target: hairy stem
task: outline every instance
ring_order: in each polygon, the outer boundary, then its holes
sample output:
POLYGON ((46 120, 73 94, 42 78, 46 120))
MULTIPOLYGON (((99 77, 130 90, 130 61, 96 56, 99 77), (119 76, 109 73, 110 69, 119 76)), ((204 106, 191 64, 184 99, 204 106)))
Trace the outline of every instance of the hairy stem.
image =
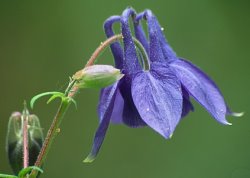
POLYGON ((29 143, 28 126, 29 112, 27 108, 26 101, 24 101, 24 109, 22 115, 22 129, 23 145, 23 167, 25 168, 29 166, 29 143))
POLYGON ((23 122, 22 126, 23 124, 23 167, 25 168, 29 166, 29 149, 28 134, 28 116, 25 115, 22 121, 23 122))
MULTIPOLYGON (((93 65, 97 58, 104 49, 108 46, 114 42, 122 39, 123 38, 122 34, 117 34, 119 35, 115 35, 109 38, 105 41, 101 43, 101 44, 94 52, 89 60, 85 66, 86 67, 93 65)), ((135 44, 137 48, 138 48, 142 55, 142 60, 144 61, 141 61, 143 66, 142 66, 144 70, 149 70, 150 68, 150 64, 148 56, 142 44, 134 37, 132 37, 135 44)))
POLYGON ((101 43, 101 44, 94 52, 90 58, 85 66, 86 67, 93 65, 100 53, 108 46, 116 41, 121 39, 123 38, 122 34, 117 34, 119 35, 115 35, 109 38, 105 41, 101 43))
MULTIPOLYGON (((42 147, 37 159, 35 163, 35 166, 40 167, 42 167, 41 166, 45 160, 48 153, 49 149, 55 138, 58 133, 58 129, 63 118, 68 108, 69 108, 70 102, 69 102, 66 100, 62 100, 62 101, 55 116, 51 125, 48 131, 47 135, 45 139, 42 147)), ((30 176, 31 178, 36 177, 38 173, 37 170, 35 170, 33 169, 30 176)))

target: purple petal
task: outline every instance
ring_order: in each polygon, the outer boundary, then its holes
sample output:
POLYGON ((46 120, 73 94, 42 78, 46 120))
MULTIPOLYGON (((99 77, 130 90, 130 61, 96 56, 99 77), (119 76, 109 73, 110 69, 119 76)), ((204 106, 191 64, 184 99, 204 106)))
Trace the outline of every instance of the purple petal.
MULTIPOLYGON (((114 105, 111 117, 111 122, 115 124, 119 124, 122 123, 122 116, 124 104, 124 101, 118 88, 116 94, 115 98, 114 105)), ((98 122, 101 122, 103 118, 103 114, 106 110, 105 105, 106 107, 106 102, 109 102, 108 97, 110 96, 105 93, 108 93, 110 89, 108 86, 107 88, 103 88, 100 93, 99 101, 98 106, 98 113, 100 121, 98 122)))
POLYGON ((142 27, 140 23, 141 18, 143 18, 144 14, 145 13, 141 13, 137 15, 134 23, 134 29, 136 38, 139 40, 147 52, 148 54, 149 52, 149 46, 147 38, 142 27))
POLYGON ((147 19, 148 25, 149 37, 150 45, 149 43, 150 47, 149 53, 150 61, 153 62, 158 61, 156 62, 161 62, 165 61, 164 58, 160 44, 158 37, 157 29, 155 25, 155 18, 150 10, 146 10, 145 13, 145 18, 147 19))
POLYGON ((182 87, 183 102, 182 115, 181 117, 183 118, 184 117, 191 111, 194 111, 194 108, 189 98, 189 95, 185 88, 182 87))
POLYGON ((124 68, 123 73, 124 71, 125 75, 121 81, 120 90, 121 94, 124 99, 123 121, 125 124, 131 127, 137 127, 146 125, 144 121, 141 118, 134 104, 131 93, 131 81, 134 75, 140 70, 142 70, 140 65, 136 54, 136 50, 132 37, 129 25, 129 18, 130 16, 134 16, 135 14, 134 10, 130 8, 129 8, 125 10, 124 11, 121 17, 121 23, 124 46, 124 68))
POLYGON ((115 124, 119 124, 123 123, 122 114, 123 114, 124 102, 123 97, 122 97, 120 92, 118 88, 118 91, 117 91, 114 103, 114 106, 111 117, 111 122, 115 124))
POLYGON ((167 41, 165 37, 163 31, 165 29, 161 27, 156 17, 155 18, 155 24, 157 29, 158 35, 158 37, 160 41, 162 48, 163 53, 166 60, 169 62, 173 60, 174 60, 178 59, 176 55, 176 54, 167 41))
POLYGON ((128 125, 129 127, 133 127, 135 128, 143 126, 147 125, 146 124, 142 119, 136 107, 132 98, 131 89, 131 83, 132 82, 124 80, 127 78, 123 78, 121 82, 120 89, 122 95, 124 99, 123 119, 124 124, 128 125))
POLYGON ((121 23, 122 31, 124 46, 124 73, 127 74, 133 74, 140 70, 141 68, 140 63, 139 65, 138 59, 136 53, 136 49, 132 38, 131 31, 129 25, 129 18, 130 16, 134 16, 135 14, 134 10, 130 8, 124 10, 122 15, 121 18, 121 23))
POLYGON ((153 129, 164 137, 167 138, 171 137, 176 127, 180 120, 182 111, 182 98, 181 87, 180 83, 177 78, 168 66, 161 63, 154 63, 151 67, 150 72, 141 71, 137 74, 132 82, 132 94, 134 102, 143 120, 153 129))
MULTIPOLYGON (((145 46, 148 47, 148 45, 146 37, 142 28, 139 22, 144 17, 142 16, 146 16, 148 23, 149 33, 150 41, 150 45, 151 61, 156 61, 160 59, 163 59, 162 51, 161 50, 161 46, 159 46, 159 42, 158 29, 161 34, 161 36, 159 37, 163 38, 162 42, 166 43, 166 42, 163 35, 155 16, 154 16, 150 10, 147 10, 137 15, 136 18, 137 23, 135 23, 135 32, 136 36, 143 45, 145 48, 145 46), (157 27, 156 24, 155 24, 157 21, 157 27), (154 54, 155 52, 156 54, 156 55, 154 54)), ((183 100, 182 117, 185 117, 191 110, 193 111, 194 109, 192 104, 189 99, 189 94, 184 90, 186 89, 182 88, 183 94, 183 100)))
POLYGON ((194 99, 202 105, 217 121, 223 124, 231 124, 226 120, 225 116, 227 112, 227 107, 225 103, 224 99, 219 89, 213 81, 203 72, 198 68, 191 63, 183 59, 179 59, 181 60, 176 60, 171 63, 170 65, 175 68, 177 76, 181 81, 182 84, 188 92, 190 94, 194 97, 194 99))
MULTIPOLYGON (((121 69, 122 69, 123 65, 123 52, 121 47, 119 43, 120 42, 114 42, 110 47, 115 60, 115 64, 116 68, 121 69)), ((108 38, 113 36, 115 35, 113 31, 112 27, 115 22, 119 22, 120 20, 120 16, 111 16, 111 17, 107 19, 104 23, 104 27, 106 35, 108 38)))
MULTIPOLYGON (((148 18, 151 18, 154 28, 156 28, 157 33, 157 37, 161 46, 161 49, 163 53, 164 57, 167 61, 171 61, 177 59, 178 59, 175 52, 173 50, 168 43, 165 37, 163 32, 163 28, 160 25, 157 19, 150 10, 145 10, 145 11, 137 15, 136 21, 140 21, 147 12, 148 14, 148 18)), ((148 24, 149 27, 152 25, 148 24)), ((139 38, 138 39, 141 41, 139 38)))
POLYGON ((100 101, 99 106, 99 111, 100 121, 99 126, 95 134, 94 141, 91 151, 87 157, 84 161, 85 162, 92 162, 95 158, 97 155, 102 144, 108 128, 110 122, 111 116, 114 106, 115 97, 117 92, 117 88, 118 82, 113 85, 109 87, 105 88, 105 90, 102 90, 102 96, 101 96, 103 100, 100 101))

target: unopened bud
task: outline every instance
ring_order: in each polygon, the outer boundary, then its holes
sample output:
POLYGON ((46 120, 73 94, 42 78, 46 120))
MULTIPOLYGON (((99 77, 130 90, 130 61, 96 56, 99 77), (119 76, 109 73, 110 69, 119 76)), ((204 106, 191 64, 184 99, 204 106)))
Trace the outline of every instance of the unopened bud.
POLYGON ((108 86, 112 84, 121 79, 124 75, 125 74, 121 74, 120 70, 110 65, 95 65, 84 68, 84 69, 77 72, 72 78, 78 81, 77 85, 81 88, 103 88, 108 86))
POLYGON ((24 140, 23 133, 24 123, 24 119, 28 119, 28 136, 29 166, 33 166, 34 165, 43 143, 43 134, 38 117, 35 115, 31 115, 29 114, 27 109, 24 109, 23 113, 18 112, 14 112, 10 117, 8 125, 7 137, 6 144, 6 148, 8 156, 9 162, 14 173, 17 175, 19 171, 23 168, 23 148, 24 140))

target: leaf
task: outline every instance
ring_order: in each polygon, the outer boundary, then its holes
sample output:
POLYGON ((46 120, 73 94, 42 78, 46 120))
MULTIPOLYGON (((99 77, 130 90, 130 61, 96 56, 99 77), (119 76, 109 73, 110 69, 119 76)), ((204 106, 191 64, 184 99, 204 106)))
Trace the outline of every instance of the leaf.
POLYGON ((53 100, 58 97, 62 98, 66 97, 65 96, 63 93, 54 91, 52 92, 45 92, 37 95, 32 98, 30 102, 30 106, 33 110, 34 104, 36 101, 37 100, 42 97, 45 96, 50 95, 54 95, 46 102, 48 103, 52 101, 53 100))
POLYGON ((29 172, 33 170, 33 169, 38 171, 42 173, 43 173, 43 170, 38 167, 34 166, 30 166, 28 167, 27 167, 21 170, 18 175, 18 178, 24 178, 24 176, 26 176, 29 172))
POLYGON ((4 174, 0 174, 0 178, 19 178, 17 176, 4 174))
POLYGON ((65 97, 66 96, 62 93, 55 93, 57 94, 53 94, 49 99, 47 102, 47 104, 48 104, 55 99, 59 97, 59 98, 64 99, 65 97))
POLYGON ((77 109, 77 103, 73 98, 69 97, 67 97, 69 101, 73 103, 76 109, 77 109))

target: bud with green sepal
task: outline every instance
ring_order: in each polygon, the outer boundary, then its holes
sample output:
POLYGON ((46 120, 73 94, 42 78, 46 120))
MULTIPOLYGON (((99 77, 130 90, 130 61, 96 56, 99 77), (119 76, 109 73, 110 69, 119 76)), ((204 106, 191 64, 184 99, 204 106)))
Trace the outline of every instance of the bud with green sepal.
POLYGON ((8 127, 6 144, 6 148, 8 155, 9 162, 14 173, 17 175, 19 171, 23 169, 24 166, 25 168, 24 157, 24 148, 25 136, 24 131, 25 127, 25 123, 27 123, 27 142, 28 150, 27 148, 28 156, 27 160, 28 165, 34 165, 37 157, 40 151, 44 139, 42 129, 40 125, 39 118, 35 115, 31 114, 30 115, 25 105, 22 115, 20 112, 14 112, 11 116, 9 120, 8 127))
POLYGON ((121 74, 120 70, 110 65, 91 65, 93 66, 86 67, 83 69, 75 73, 75 74, 73 77, 73 79, 77 81, 76 85, 80 88, 103 88, 113 84, 114 83, 119 80, 125 75, 123 74, 121 74))

